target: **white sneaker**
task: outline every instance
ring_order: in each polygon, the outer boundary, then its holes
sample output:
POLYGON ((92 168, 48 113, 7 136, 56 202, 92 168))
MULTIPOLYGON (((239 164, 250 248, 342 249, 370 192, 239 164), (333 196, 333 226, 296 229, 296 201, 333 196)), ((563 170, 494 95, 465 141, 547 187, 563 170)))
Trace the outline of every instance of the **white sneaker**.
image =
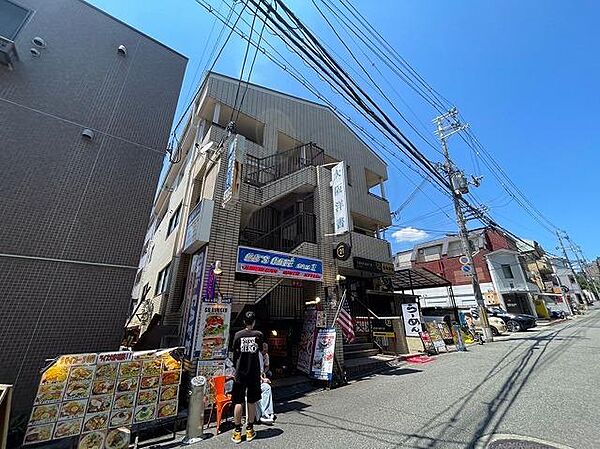
POLYGON ((265 417, 261 417, 260 420, 261 423, 269 425, 273 424, 274 420, 275 419, 271 416, 263 416, 265 417))

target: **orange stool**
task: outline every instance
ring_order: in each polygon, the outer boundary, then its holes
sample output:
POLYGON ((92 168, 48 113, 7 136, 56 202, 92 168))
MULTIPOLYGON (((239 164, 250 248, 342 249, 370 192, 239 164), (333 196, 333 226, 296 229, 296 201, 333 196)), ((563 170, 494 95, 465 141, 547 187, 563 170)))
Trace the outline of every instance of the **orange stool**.
POLYGON ((231 394, 225 394, 225 383, 234 377, 228 376, 215 376, 210 381, 214 392, 215 402, 214 406, 216 409, 216 434, 218 434, 223 412, 226 407, 231 405, 232 401, 231 394))

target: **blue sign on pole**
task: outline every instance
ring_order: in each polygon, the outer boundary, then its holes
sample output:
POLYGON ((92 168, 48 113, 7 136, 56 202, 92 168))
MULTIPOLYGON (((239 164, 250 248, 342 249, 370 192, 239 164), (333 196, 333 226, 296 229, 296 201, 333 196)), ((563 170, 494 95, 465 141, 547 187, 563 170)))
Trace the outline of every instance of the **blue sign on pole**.
POLYGON ((323 274, 323 262, 319 259, 279 252, 242 246, 238 246, 238 251, 236 272, 296 279, 302 279, 314 281, 321 281, 323 274))

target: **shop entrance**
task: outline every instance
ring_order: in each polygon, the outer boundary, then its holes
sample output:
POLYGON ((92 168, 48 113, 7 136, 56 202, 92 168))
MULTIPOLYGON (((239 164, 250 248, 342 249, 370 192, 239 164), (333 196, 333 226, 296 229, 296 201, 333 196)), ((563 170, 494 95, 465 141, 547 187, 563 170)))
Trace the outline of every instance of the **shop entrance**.
POLYGON ((522 314, 534 315, 529 305, 528 294, 524 293, 506 293, 502 295, 503 299, 506 306, 506 310, 511 313, 522 314))

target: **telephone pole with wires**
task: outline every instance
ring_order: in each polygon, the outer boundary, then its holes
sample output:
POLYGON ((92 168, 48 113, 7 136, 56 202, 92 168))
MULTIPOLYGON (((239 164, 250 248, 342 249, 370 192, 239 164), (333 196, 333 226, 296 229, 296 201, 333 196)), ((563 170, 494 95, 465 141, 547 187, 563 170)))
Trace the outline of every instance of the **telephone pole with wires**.
POLYGON ((594 281, 589 274, 588 269, 587 262, 580 247, 575 244, 570 238, 568 234, 564 230, 564 237, 569 243, 570 248, 575 256, 581 271, 582 275, 587 282, 589 286, 593 289, 596 299, 600 298, 598 290, 594 281), (581 260, 580 256, 581 254, 581 260))
POLYGON ((449 183, 452 189, 452 194, 457 223, 459 228, 459 234, 464 254, 468 259, 468 264, 471 268, 470 276, 475 297, 477 304, 485 341, 493 342, 493 335, 489 323, 487 312, 476 269, 473 262, 473 253, 468 236, 468 231, 466 225, 466 221, 461 204, 462 196, 469 192, 469 183, 475 186, 479 186, 480 182, 480 178, 473 177, 471 183, 466 179, 464 172, 457 168, 450 156, 447 142, 448 138, 454 134, 466 129, 469 125, 461 123, 458 117, 458 112, 456 108, 452 108, 446 113, 434 119, 436 126, 436 133, 440 141, 445 159, 445 163, 440 167, 441 171, 448 177, 449 183))
POLYGON ((562 249, 562 252, 565 259, 567 263, 567 265, 574 279, 576 279, 576 274, 563 242, 563 238, 559 230, 557 230, 556 233, 559 243, 560 247, 555 248, 558 249, 562 249))

